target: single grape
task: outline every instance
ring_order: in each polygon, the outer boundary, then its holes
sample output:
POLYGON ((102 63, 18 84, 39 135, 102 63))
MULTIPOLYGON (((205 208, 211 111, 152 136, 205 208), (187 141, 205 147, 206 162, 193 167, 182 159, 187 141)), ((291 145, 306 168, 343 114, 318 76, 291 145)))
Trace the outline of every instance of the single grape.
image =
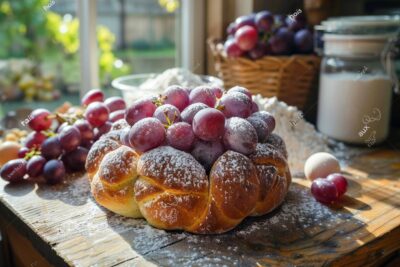
POLYGON ((125 110, 116 110, 118 111, 111 112, 109 116, 109 121, 114 122, 116 122, 117 121, 125 118, 125 110))
POLYGON ((141 152, 145 152, 149 150, 157 147, 164 143, 165 137, 165 130, 163 125, 158 119, 154 118, 145 118, 132 125, 134 126, 130 129, 129 138, 130 143, 133 148, 141 152))
POLYGON ((329 181, 333 182, 337 189, 339 197, 345 194, 347 190, 348 183, 345 177, 339 173, 335 173, 328 175, 326 179, 329 181))
POLYGON ((105 106, 107 107, 110 113, 119 110, 125 110, 126 108, 126 104, 124 100, 120 97, 109 97, 111 98, 107 98, 104 102, 105 106))
POLYGON ((109 111, 107 107, 103 103, 99 102, 93 102, 88 105, 88 106, 85 112, 85 117, 86 119, 91 125, 95 127, 99 127, 101 126, 108 120, 109 116, 109 111))
POLYGON ((267 135, 268 135, 273 132, 274 128, 275 130, 276 123, 275 119, 273 115, 266 111, 259 111, 252 114, 251 117, 255 117, 259 118, 265 122, 268 128, 269 132, 267 135))
POLYGON ((123 145, 128 146, 130 147, 131 145, 129 140, 129 136, 130 128, 124 128, 120 133, 120 141, 123 145))
POLYGON ((247 155, 252 153, 255 151, 258 139, 256 130, 254 128, 247 120, 237 117, 232 117, 226 121, 224 137, 223 137, 225 148, 247 155))
POLYGON ((252 101, 252 108, 251 112, 254 113, 259 111, 259 108, 256 102, 252 101))
POLYGON ((192 127, 191 125, 185 122, 179 122, 172 125, 167 129, 166 134, 166 138, 167 144, 177 149, 185 151, 190 151, 192 147, 195 140, 195 136, 193 132, 192 127))
POLYGON ((311 192, 313 196, 314 196, 316 200, 322 203, 329 204, 333 203, 337 201, 339 197, 338 191, 334 183, 333 182, 326 179, 320 178, 313 180, 311 187, 311 192))
POLYGON ((255 17, 255 23, 259 31, 266 32, 267 32, 271 31, 274 24, 274 16, 268 11, 260 11, 262 12, 257 13, 255 17))
POLYGON ((11 183, 18 182, 22 181, 27 171, 26 169, 27 163, 25 159, 15 159, 9 161, 1 167, 0 171, 0 175, 4 180, 9 182, 11 183))
POLYGON ((34 156, 28 160, 27 165, 27 172, 30 177, 36 177, 42 174, 43 168, 46 162, 46 160, 43 156, 37 155, 34 156))
POLYGON ((247 121, 253 126, 256 131, 258 139, 258 142, 265 143, 269 135, 271 132, 266 122, 264 122, 261 118, 253 116, 251 116, 247 118, 247 121))
POLYGON ((45 140, 42 144, 41 149, 41 155, 47 159, 54 159, 59 157, 62 153, 63 152, 61 144, 59 139, 56 135, 45 140))
POLYGON ((174 106, 180 110, 178 111, 181 111, 185 109, 189 104, 189 95, 187 91, 183 88, 179 86, 175 85, 171 86, 169 86, 164 92, 163 94, 164 98, 164 103, 166 104, 170 104, 174 106))
POLYGON ((252 105, 252 100, 246 95, 242 93, 238 92, 232 92, 225 95, 220 99, 220 103, 219 104, 221 108, 223 113, 227 118, 236 117, 246 118, 251 115, 252 105))
POLYGON ((202 103, 195 103, 190 105, 181 113, 181 117, 182 121, 192 124, 193 118, 197 113, 198 112, 203 109, 208 108, 208 107, 206 104, 202 103))
POLYGON ((40 108, 33 111, 32 112, 28 117, 30 119, 28 123, 28 125, 32 130, 36 131, 40 131, 49 129, 52 123, 52 119, 50 117, 51 113, 48 110, 40 108))
POLYGON ((99 89, 93 89, 89 91, 83 96, 83 97, 81 101, 82 106, 87 106, 92 103, 95 102, 103 102, 104 100, 104 93, 99 89))
POLYGON ((294 34, 288 29, 284 27, 280 27, 277 31, 269 40, 270 45, 272 53, 278 55, 287 55, 291 53, 292 53, 294 44, 294 34))
POLYGON ((240 48, 236 42, 237 41, 233 38, 234 39, 229 39, 225 41, 224 45, 224 49, 229 57, 233 57, 234 58, 242 56, 244 53, 245 52, 241 49, 240 48))
POLYGON ((258 33, 256 29, 254 27, 245 25, 239 28, 238 29, 235 34, 235 40, 240 49, 244 51, 249 51, 255 47, 258 41, 258 33))
POLYGON ((223 89, 219 87, 215 86, 216 87, 211 87, 211 90, 214 94, 217 99, 220 99, 223 95, 225 93, 224 89, 223 89))
POLYGON ((220 111, 216 109, 212 108, 201 109, 194 117, 193 120, 193 131, 197 137, 205 141, 215 141, 219 139, 223 136, 224 130, 225 118, 224 114, 220 111))
POLYGON ((79 147, 74 150, 69 152, 64 155, 63 154, 62 160, 67 168, 72 171, 81 171, 85 169, 85 164, 88 153, 88 149, 79 146, 79 147))
POLYGON ((24 146, 28 148, 39 147, 44 141, 47 138, 43 133, 39 132, 30 132, 32 133, 28 134, 24 141, 24 146))
POLYGON ((43 175, 45 179, 48 184, 53 185, 62 182, 65 176, 66 170, 65 172, 65 167, 62 161, 56 159, 52 159, 45 164, 43 170, 43 175))
POLYGON ((62 147, 66 152, 71 151, 75 149, 80 145, 81 141, 81 136, 80 132, 77 127, 73 126, 66 126, 60 133, 58 136, 59 141, 62 147))
POLYGON ((249 14, 251 15, 246 15, 236 18, 235 22, 236 28, 235 26, 236 30, 244 26, 249 26, 256 27, 255 20, 256 15, 254 14, 249 14))
POLYGON ((29 148, 25 147, 21 147, 18 152, 18 158, 24 158, 26 155, 30 150, 29 148))
POLYGON ((299 53, 305 53, 303 54, 311 53, 313 50, 313 36, 310 30, 306 29, 302 29, 297 32, 296 33, 294 37, 294 42, 296 51, 299 53))
POLYGON ((163 105, 158 107, 155 111, 153 117, 157 118, 162 124, 166 125, 170 125, 176 122, 182 121, 181 120, 181 116, 179 110, 174 106, 170 104, 165 104, 163 105))
POLYGON ((250 98, 251 100, 252 98, 252 96, 251 92, 247 89, 243 87, 239 86, 235 86, 231 88, 230 88, 227 93, 228 94, 235 92, 239 92, 244 94, 250 98))
POLYGON ((75 122, 74 125, 79 131, 81 136, 81 141, 82 143, 86 143, 92 141, 94 137, 94 133, 93 128, 86 120, 80 119, 75 122))
POLYGON ((214 107, 216 103, 216 98, 211 88, 206 86, 201 86, 194 88, 191 92, 189 96, 190 102, 191 104, 196 103, 203 103, 210 107, 214 107))
POLYGON ((200 140, 196 140, 193 149, 191 153, 194 158, 203 165, 203 166, 208 173, 211 170, 212 166, 217 159, 225 152, 225 149, 221 141, 209 142, 200 140))
POLYGON ((156 98, 152 97, 146 97, 148 98, 143 98, 135 101, 126 111, 125 115, 125 119, 128 123, 128 124, 132 126, 133 125, 140 120, 147 117, 152 117, 157 107, 155 103, 156 98))

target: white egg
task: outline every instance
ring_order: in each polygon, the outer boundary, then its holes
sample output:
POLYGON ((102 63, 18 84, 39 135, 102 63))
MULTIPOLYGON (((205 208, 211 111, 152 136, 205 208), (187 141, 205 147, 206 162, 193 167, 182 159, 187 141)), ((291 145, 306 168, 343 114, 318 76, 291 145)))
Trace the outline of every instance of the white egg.
POLYGON ((340 172, 340 165, 337 159, 332 155, 328 153, 324 152, 320 152, 312 155, 306 160, 304 167, 304 171, 305 175, 309 180, 313 180, 319 178, 326 178, 329 174, 336 173, 340 172))

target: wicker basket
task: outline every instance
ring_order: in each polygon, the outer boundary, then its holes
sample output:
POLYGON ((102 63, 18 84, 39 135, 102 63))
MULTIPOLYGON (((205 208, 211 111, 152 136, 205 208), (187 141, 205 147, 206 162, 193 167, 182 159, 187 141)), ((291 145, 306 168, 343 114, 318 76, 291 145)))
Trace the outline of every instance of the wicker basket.
POLYGON ((319 71, 320 61, 320 57, 313 55, 272 56, 266 56, 258 60, 252 60, 244 57, 234 58, 229 58, 224 51, 222 44, 210 39, 209 43, 215 62, 215 68, 219 76, 224 82, 225 89, 237 85, 243 86, 248 89, 254 94, 260 94, 266 97, 277 96, 279 100, 286 102, 287 104, 296 106, 303 110, 309 94, 319 71))

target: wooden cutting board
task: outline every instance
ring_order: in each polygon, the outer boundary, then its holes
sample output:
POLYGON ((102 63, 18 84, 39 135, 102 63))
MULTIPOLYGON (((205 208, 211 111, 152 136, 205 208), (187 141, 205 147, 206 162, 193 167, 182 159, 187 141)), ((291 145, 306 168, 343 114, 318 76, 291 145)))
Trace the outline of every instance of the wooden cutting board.
POLYGON ((393 150, 378 150, 354 158, 347 162, 346 172, 350 178, 349 190, 339 206, 328 207, 316 202, 310 195, 309 182, 300 178, 295 178, 285 202, 279 209, 268 215, 258 218, 247 219, 236 229, 226 234, 211 236, 194 235, 182 232, 168 232, 152 228, 143 220, 128 219, 114 214, 98 206, 90 195, 88 182, 84 175, 69 178, 67 184, 54 187, 30 184, 10 185, 0 180, 0 213, 7 221, 25 235, 48 261, 57 266, 71 265, 76 266, 207 266, 324 266, 328 265, 347 266, 366 266, 381 263, 383 259, 400 249, 400 153, 393 150))

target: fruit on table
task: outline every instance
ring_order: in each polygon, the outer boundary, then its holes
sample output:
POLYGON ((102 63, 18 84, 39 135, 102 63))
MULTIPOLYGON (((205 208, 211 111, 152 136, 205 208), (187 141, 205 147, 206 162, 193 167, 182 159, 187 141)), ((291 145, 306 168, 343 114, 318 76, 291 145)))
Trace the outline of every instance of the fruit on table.
POLYGON ((334 183, 338 191, 338 193, 339 197, 345 194, 347 190, 348 183, 346 179, 342 174, 338 173, 336 173, 328 175, 326 179, 334 183))
POLYGON ((18 182, 22 181, 23 179, 26 174, 27 168, 26 170, 27 163, 25 159, 14 159, 7 162, 7 163, 3 165, 0 171, 0 176, 5 180, 11 183, 18 182))
POLYGON ((18 157, 18 153, 21 147, 21 146, 19 143, 11 141, 8 141, 0 143, 0 167, 2 166, 9 161, 13 159, 17 159, 18 157))
POLYGON ((317 200, 322 203, 329 204, 336 202, 339 198, 339 194, 337 189, 334 183, 333 182, 326 179, 319 178, 315 180, 314 180, 311 187, 311 192, 312 194, 316 199, 317 200))
POLYGON ((312 155, 307 159, 305 163, 304 170, 305 175, 309 180, 313 180, 319 178, 326 178, 329 174, 336 173, 340 172, 340 165, 337 159, 332 155, 328 153, 324 152, 319 152, 312 155))

